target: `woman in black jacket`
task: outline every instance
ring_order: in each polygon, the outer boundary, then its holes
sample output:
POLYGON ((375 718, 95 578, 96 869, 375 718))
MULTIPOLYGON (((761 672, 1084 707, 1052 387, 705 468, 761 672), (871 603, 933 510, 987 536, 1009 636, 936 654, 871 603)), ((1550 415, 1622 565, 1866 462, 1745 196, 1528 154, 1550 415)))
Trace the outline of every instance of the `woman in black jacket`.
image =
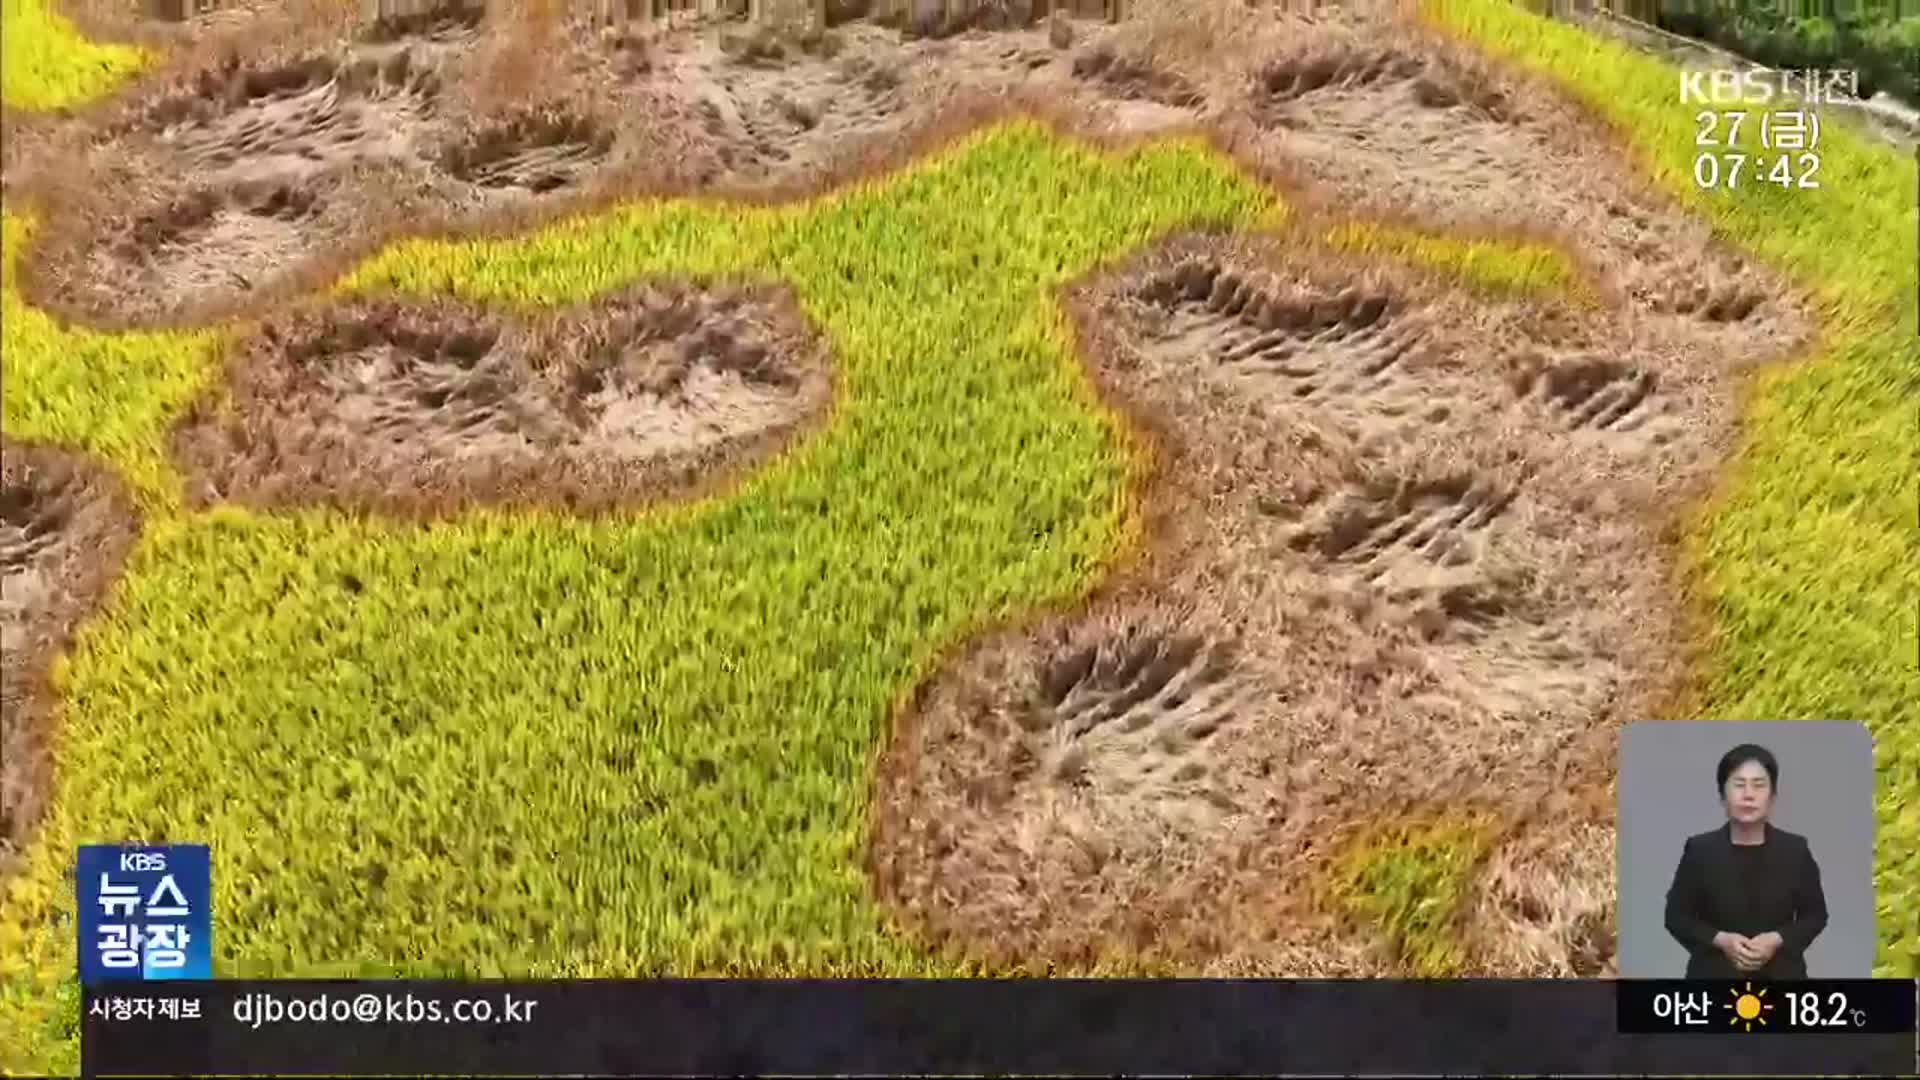
POLYGON ((1728 819, 1720 828, 1689 837, 1667 895, 1665 921, 1669 933, 1689 951, 1687 978, 1807 979, 1804 953, 1828 923, 1819 869, 1803 836, 1774 827, 1769 820, 1779 783, 1777 759, 1764 748, 1744 743, 1721 757, 1716 779, 1728 819))

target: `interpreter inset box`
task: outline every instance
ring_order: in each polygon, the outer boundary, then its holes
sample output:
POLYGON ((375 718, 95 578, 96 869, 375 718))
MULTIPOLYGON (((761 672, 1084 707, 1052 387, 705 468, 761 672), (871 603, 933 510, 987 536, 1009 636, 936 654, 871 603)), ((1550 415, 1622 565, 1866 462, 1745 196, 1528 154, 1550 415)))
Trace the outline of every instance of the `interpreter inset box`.
POLYGON ((1875 774, 1871 734, 1855 721, 1652 721, 1631 724, 1621 735, 1618 780, 1616 921, 1620 975, 1626 978, 1748 978, 1758 980, 1871 977, 1876 942, 1873 873, 1875 774))

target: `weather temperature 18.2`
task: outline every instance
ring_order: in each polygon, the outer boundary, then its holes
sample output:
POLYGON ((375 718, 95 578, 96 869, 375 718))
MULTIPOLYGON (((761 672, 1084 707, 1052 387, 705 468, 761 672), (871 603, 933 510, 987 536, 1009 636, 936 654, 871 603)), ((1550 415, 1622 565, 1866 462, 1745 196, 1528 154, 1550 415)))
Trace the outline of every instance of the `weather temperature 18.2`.
POLYGON ((1846 992, 1836 990, 1823 993, 1812 991, 1786 991, 1783 995, 1787 1015, 1782 1018, 1787 1026, 1802 1029, 1840 1029, 1855 1030, 1865 1027, 1867 1018, 1865 1010, 1852 1004, 1846 992))
POLYGON ((1781 1007, 1772 1013, 1783 1031, 1839 1031, 1885 1033, 1912 1033, 1916 1028, 1914 984, 1901 980, 1810 980, 1800 985, 1773 983, 1781 1007))
POLYGON ((1816 176, 1820 166, 1819 156, 1814 152, 1759 154, 1721 151, 1698 153, 1694 163, 1694 179, 1700 189, 1722 188, 1735 189, 1743 182, 1755 184, 1772 183, 1783 188, 1819 188, 1820 184, 1816 176))

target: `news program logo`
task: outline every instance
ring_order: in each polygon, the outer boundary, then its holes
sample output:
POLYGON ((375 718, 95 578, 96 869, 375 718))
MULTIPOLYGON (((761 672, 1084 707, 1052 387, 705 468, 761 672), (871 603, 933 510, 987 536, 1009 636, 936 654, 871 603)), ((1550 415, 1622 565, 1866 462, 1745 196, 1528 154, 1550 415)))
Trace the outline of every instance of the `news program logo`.
POLYGON ((206 845, 85 845, 78 848, 77 875, 80 982, 87 987, 109 980, 211 979, 210 918, 210 855, 206 845))

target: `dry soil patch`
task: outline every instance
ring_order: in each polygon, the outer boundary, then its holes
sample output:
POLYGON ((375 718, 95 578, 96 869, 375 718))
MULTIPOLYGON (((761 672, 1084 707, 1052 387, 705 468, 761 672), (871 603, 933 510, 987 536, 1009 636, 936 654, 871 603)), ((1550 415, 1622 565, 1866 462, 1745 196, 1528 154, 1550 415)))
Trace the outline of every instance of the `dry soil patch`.
POLYGON ((209 29, 179 61, 88 120, 25 184, 50 205, 21 286, 32 301, 72 318, 111 325, 182 324, 252 314, 324 283, 345 264, 398 232, 522 226, 625 193, 693 191, 744 195, 791 192, 858 175, 883 156, 985 101, 1042 100, 1092 133, 1140 133, 1195 124, 1217 95, 1127 42, 1121 30, 1083 23, 1076 49, 1059 47, 1044 27, 950 28, 929 36, 857 20, 822 34, 795 35, 711 25, 609 33, 576 18, 533 43, 521 28, 442 13, 380 25, 351 38, 316 43, 313 30, 209 29))
POLYGON ((264 506, 322 500, 392 512, 449 512, 474 503, 551 503, 585 510, 632 501, 714 477, 723 466, 760 458, 824 412, 833 392, 825 346, 785 292, 761 288, 702 291, 682 286, 648 284, 538 318, 501 315, 460 303, 365 298, 283 316, 238 346, 230 368, 230 395, 202 402, 179 430, 176 443, 199 503, 230 499, 264 506))
POLYGON ((118 481, 104 468, 70 453, 8 440, 0 442, 0 871, 13 861, 44 809, 50 783, 49 724, 55 701, 47 681, 49 664, 67 645, 78 622, 93 610, 115 578, 138 526, 118 481))
POLYGON ((440 166, 461 181, 487 189, 517 189, 538 195, 578 186, 584 177, 606 159, 615 138, 611 130, 592 119, 559 107, 523 109, 474 131, 450 145, 441 153, 440 166))
POLYGON ((1291 174, 1309 182, 1342 211, 1407 216, 1433 224, 1531 230, 1559 235, 1637 307, 1656 314, 1697 321, 1725 347, 1763 352, 1805 328, 1786 285, 1713 241, 1708 226, 1653 190, 1598 122, 1539 81, 1514 75, 1484 59, 1411 30, 1385 25, 1301 28, 1254 66, 1235 115, 1251 151, 1289 162, 1291 174))
POLYGON ((1553 302, 1484 299, 1395 267, 1266 241, 1186 237, 1074 292, 1069 300, 1098 385, 1160 438, 1147 557, 1080 610, 994 634, 961 650, 903 718, 879 780, 872 863, 879 892, 931 936, 1010 961, 1082 963, 1117 943, 1180 951, 1184 965, 1235 974, 1368 973, 1391 967, 1311 904, 1315 871, 1357 827, 1397 815, 1469 808, 1490 812, 1508 827, 1467 914, 1476 970, 1595 975, 1611 953, 1609 833, 1580 806, 1609 779, 1614 732, 1671 689, 1685 651, 1667 526, 1709 478, 1731 440, 1735 378, 1752 357, 1704 349, 1689 327, 1635 308, 1586 313, 1553 302))
POLYGON ((354 163, 403 161, 414 154, 424 126, 431 120, 441 92, 441 73, 411 49, 403 48, 383 57, 356 50, 340 55, 308 55, 277 64, 250 64, 233 57, 223 68, 199 73, 192 88, 157 102, 145 118, 145 126, 209 183, 237 180, 298 180, 341 171, 354 163))
MULTIPOLYGON (((542 83, 505 106, 484 101, 491 52, 514 29, 440 11, 318 44, 290 32, 285 43, 236 32, 227 47, 217 33, 98 114, 53 155, 28 185, 49 204, 22 286, 31 301, 78 319, 117 326, 205 322, 251 311, 322 284, 342 266, 399 231, 467 226, 502 210, 525 213, 581 197, 634 156, 621 138, 646 125, 608 119, 629 110, 644 118, 644 93, 597 95, 599 68, 542 83)), ((600 40, 584 34, 562 38, 575 61, 601 58, 600 40)))

